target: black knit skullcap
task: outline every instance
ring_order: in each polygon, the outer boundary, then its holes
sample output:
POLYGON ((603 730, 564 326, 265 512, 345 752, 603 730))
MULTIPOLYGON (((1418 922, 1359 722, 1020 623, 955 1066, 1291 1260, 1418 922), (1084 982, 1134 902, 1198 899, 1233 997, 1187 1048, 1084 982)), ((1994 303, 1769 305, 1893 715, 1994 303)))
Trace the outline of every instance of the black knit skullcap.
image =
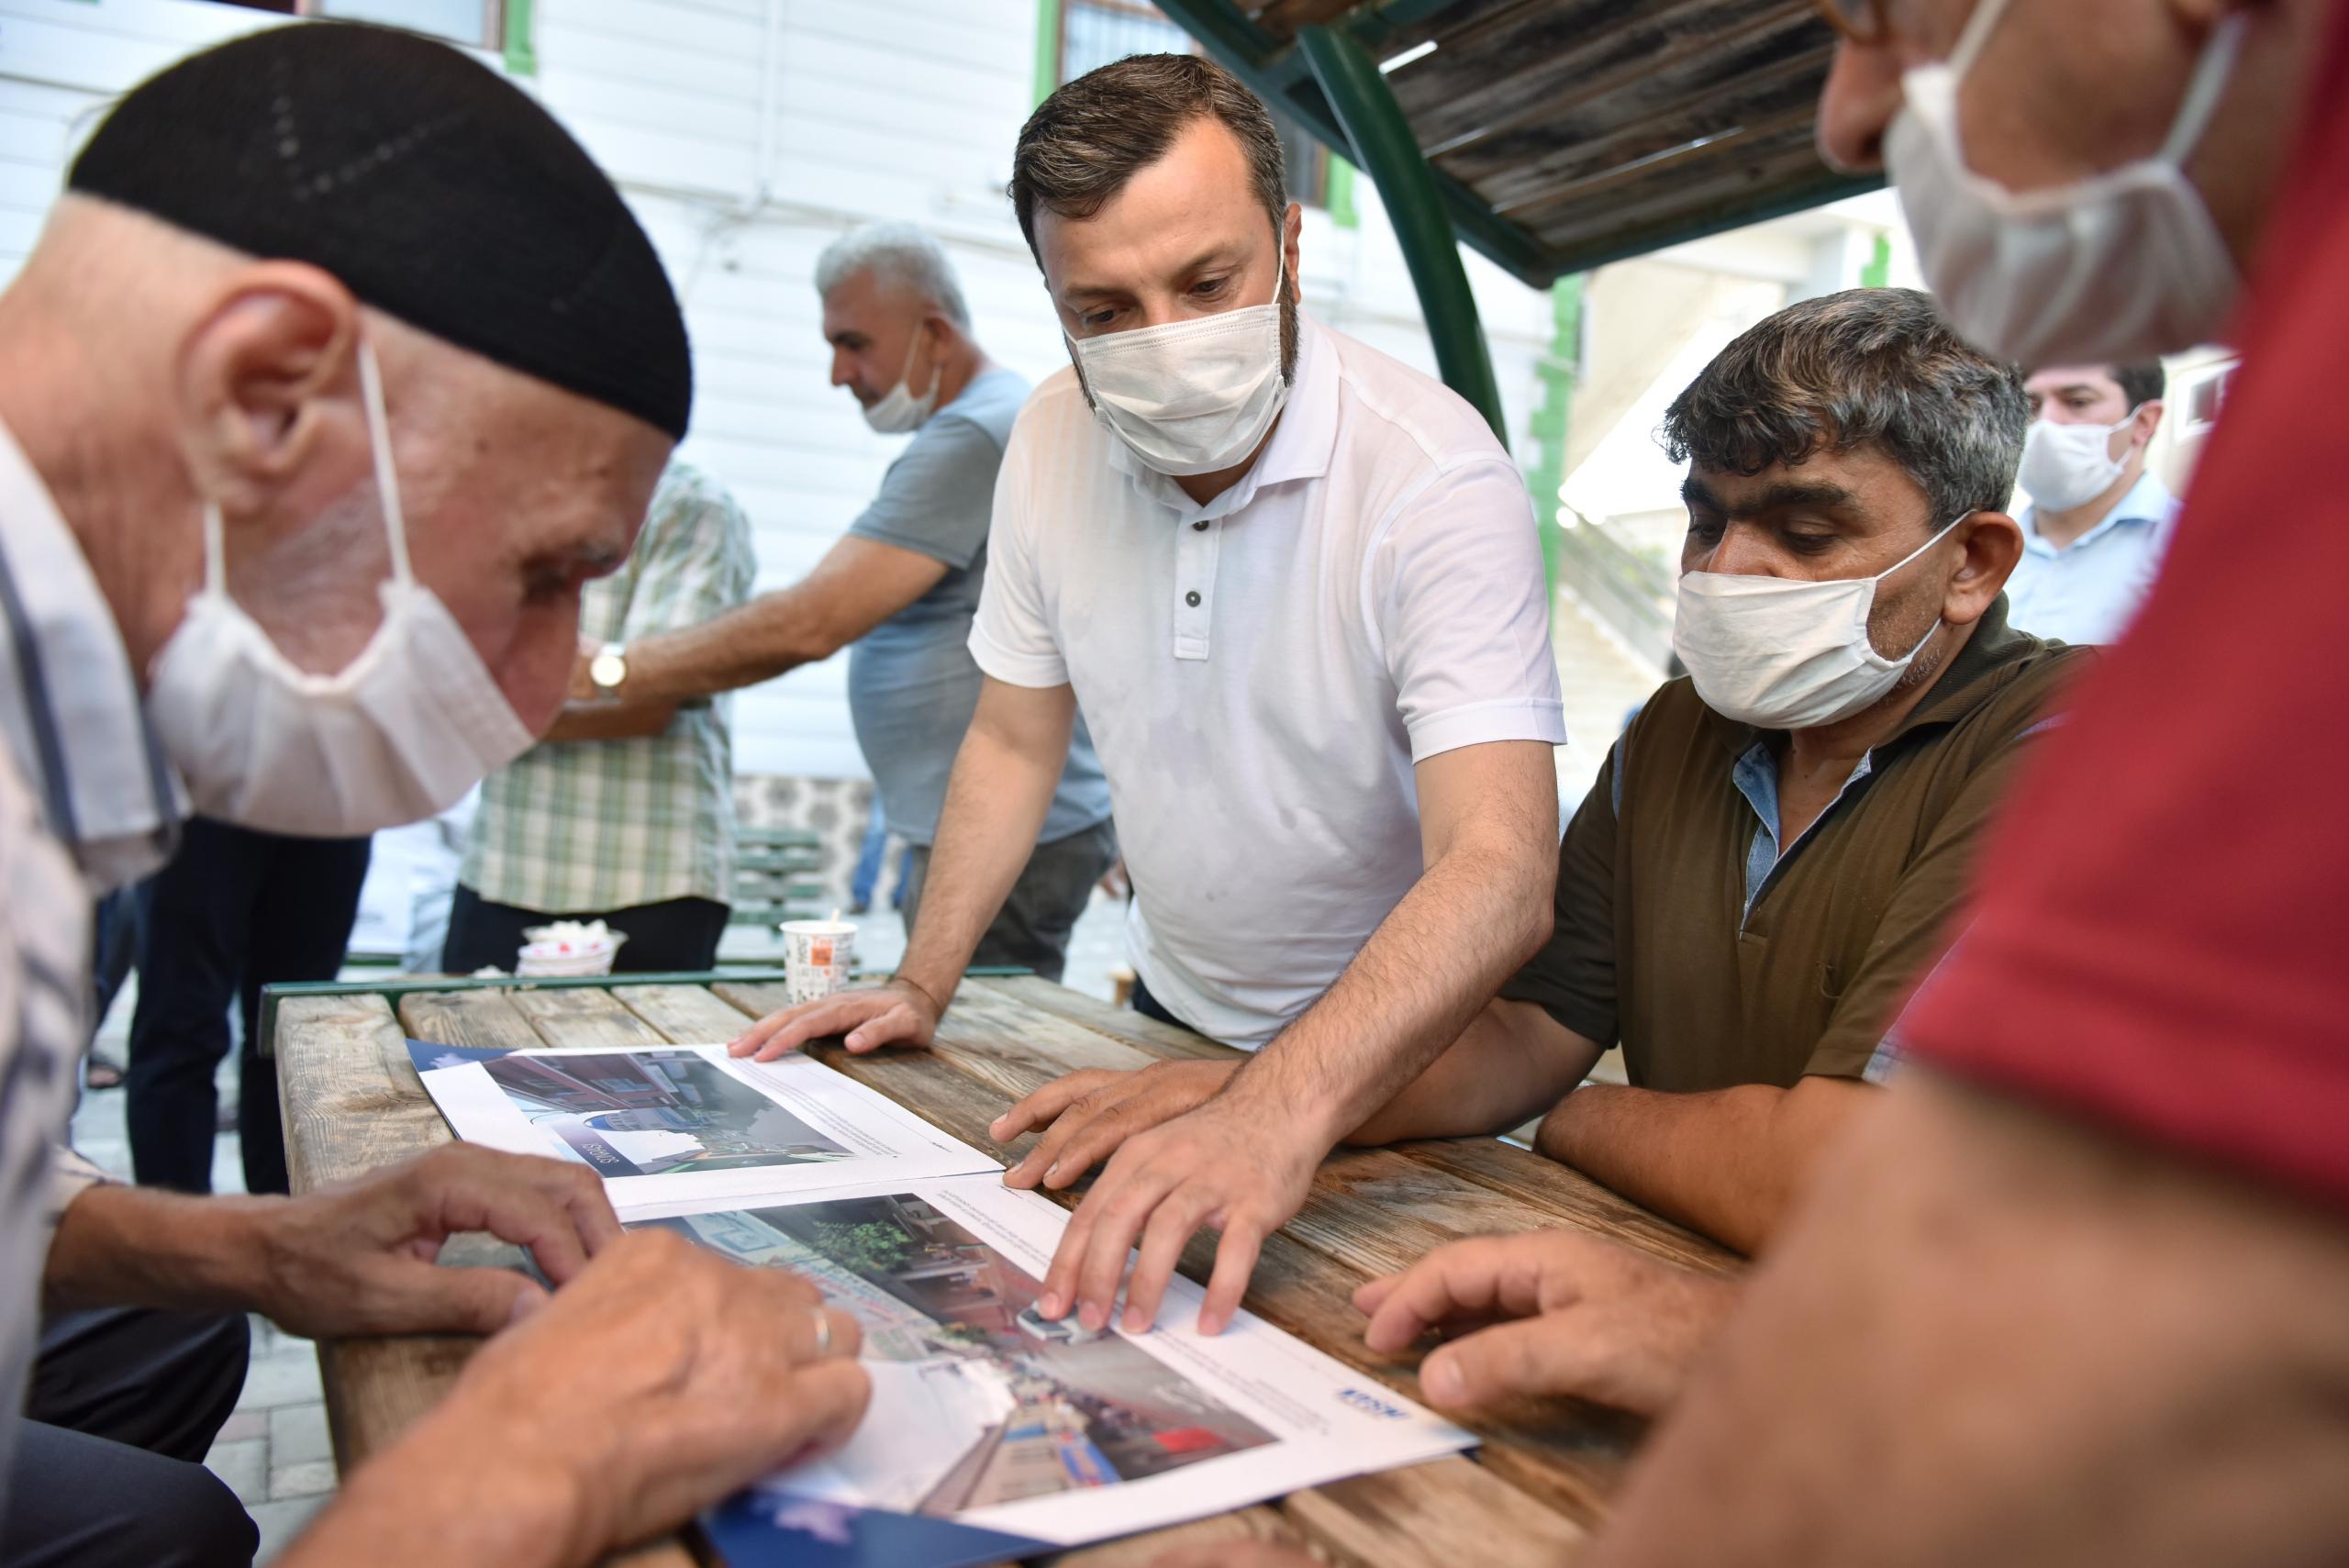
POLYGON ((304 261, 333 273, 362 301, 434 336, 683 437, 692 403, 691 363, 682 315, 652 245, 610 182, 566 131, 526 94, 455 49, 410 33, 359 24, 317 22, 273 28, 182 60, 132 91, 113 109, 72 166, 68 188, 139 210, 256 257, 304 261))

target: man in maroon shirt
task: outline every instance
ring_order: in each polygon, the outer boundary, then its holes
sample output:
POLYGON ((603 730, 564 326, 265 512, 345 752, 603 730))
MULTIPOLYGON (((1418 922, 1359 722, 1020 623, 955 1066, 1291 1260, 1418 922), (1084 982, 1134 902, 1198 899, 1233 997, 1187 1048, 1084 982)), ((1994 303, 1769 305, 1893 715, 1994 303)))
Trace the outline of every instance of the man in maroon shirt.
POLYGON ((1965 932, 1895 1030, 1907 1064, 1887 1093, 1826 1157, 1808 1195, 1734 1304, 1550 1237, 1464 1243, 1372 1290, 1374 1343, 1407 1342, 1426 1323, 1517 1318, 1431 1355, 1475 1396, 1545 1385, 1669 1408, 1586 1564, 2332 1564, 2349 1561, 2349 929, 2339 911, 2349 872, 2341 586, 2349 576, 2349 505, 2332 473, 2346 440, 2337 389, 2349 348, 2349 6, 2339 0, 1817 0, 1845 34, 1822 106, 1822 145, 1842 164, 1891 162, 1929 278, 1954 321, 1985 347, 2030 362, 2180 350, 2227 321, 2244 361, 2143 618, 2084 682, 1992 834, 1965 932))

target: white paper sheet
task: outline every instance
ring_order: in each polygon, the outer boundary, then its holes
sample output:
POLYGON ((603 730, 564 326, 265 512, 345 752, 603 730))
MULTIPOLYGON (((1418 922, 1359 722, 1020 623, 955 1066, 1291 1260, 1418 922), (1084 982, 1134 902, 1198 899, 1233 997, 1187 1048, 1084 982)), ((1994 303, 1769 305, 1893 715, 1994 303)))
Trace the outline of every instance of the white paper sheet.
POLYGON ((613 1205, 624 1213, 648 1203, 764 1197, 875 1181, 897 1182, 1001 1169, 996 1158, 956 1140, 873 1091, 804 1056, 788 1055, 768 1064, 730 1059, 722 1045, 516 1051, 480 1061, 482 1053, 412 1045, 423 1084, 459 1138, 510 1151, 571 1159, 602 1172, 613 1205))
POLYGON ((1434 1459, 1473 1445, 1475 1438, 1244 1311, 1220 1336, 1200 1337, 1195 1327, 1204 1291, 1178 1276, 1170 1286, 1156 1330, 1136 1336, 1043 1322, 1031 1305, 1067 1217, 1055 1204, 985 1176, 855 1186, 713 1210, 707 1204, 668 1204, 623 1213, 633 1224, 660 1224, 743 1262, 790 1268, 812 1280, 863 1326, 874 1399, 854 1439, 841 1451, 764 1482, 764 1491, 938 1517, 1069 1546, 1225 1511, 1353 1474, 1434 1459))

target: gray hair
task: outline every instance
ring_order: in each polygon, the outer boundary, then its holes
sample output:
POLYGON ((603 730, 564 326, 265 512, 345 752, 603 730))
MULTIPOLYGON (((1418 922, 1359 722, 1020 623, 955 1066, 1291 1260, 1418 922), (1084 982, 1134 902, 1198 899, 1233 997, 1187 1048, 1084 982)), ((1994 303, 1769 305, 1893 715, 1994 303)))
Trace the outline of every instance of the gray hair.
POLYGON ((2020 370, 1981 354, 1950 330, 1927 295, 1910 289, 1856 289, 1798 302, 1761 321, 1725 349, 1668 407, 1658 436, 1671 459, 1749 476, 1777 464, 1795 467, 1821 449, 1839 453, 1871 445, 1881 447, 1928 495, 1934 528, 1971 511, 2002 511, 2010 502, 2030 418, 2020 370))
POLYGON ((954 271, 940 244, 926 230, 909 222, 886 222, 863 226, 830 242, 818 259, 814 276, 819 295, 827 295, 857 273, 869 272, 881 284, 903 285, 939 308, 957 328, 968 332, 972 321, 954 271))

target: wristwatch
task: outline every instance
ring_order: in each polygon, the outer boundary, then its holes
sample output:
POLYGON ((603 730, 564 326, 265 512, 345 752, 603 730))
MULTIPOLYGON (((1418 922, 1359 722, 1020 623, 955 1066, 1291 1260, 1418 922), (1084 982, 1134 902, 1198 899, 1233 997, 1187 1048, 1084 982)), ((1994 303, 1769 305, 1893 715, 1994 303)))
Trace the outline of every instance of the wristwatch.
POLYGON ((599 694, 606 698, 617 698, 628 674, 625 644, 618 642, 607 642, 599 648, 588 663, 588 676, 599 694))

